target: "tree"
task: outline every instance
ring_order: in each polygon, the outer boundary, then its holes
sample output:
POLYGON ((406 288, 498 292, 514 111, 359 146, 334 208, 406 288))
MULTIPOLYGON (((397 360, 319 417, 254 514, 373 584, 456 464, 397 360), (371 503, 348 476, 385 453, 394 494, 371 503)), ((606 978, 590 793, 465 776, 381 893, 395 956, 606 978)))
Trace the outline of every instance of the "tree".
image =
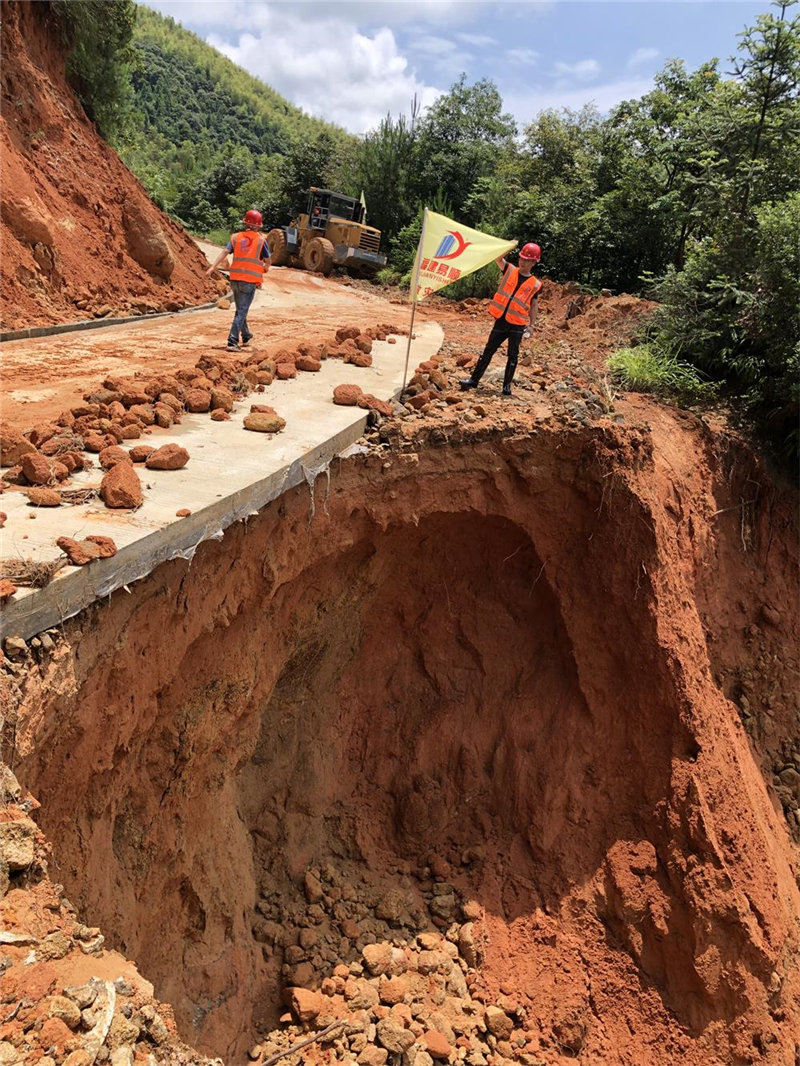
POLYGON ((112 3, 99 0, 54 0, 52 10, 61 27, 68 50, 67 76, 88 115, 105 139, 112 140, 122 136, 132 121, 134 108, 130 76, 136 57, 131 45, 137 16, 137 8, 133 0, 116 0, 112 3))

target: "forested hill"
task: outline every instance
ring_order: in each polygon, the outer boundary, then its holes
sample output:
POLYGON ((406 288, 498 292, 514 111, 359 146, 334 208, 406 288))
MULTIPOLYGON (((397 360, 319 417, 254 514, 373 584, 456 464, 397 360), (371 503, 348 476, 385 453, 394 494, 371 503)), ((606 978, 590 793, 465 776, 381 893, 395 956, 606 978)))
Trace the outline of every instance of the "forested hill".
POLYGON ((230 140, 258 153, 280 152, 289 140, 301 134, 316 134, 332 126, 306 114, 172 19, 139 5, 133 44, 141 59, 140 67, 133 77, 137 105, 144 117, 146 130, 157 130, 174 144, 200 139, 220 143, 230 140))
POLYGON ((120 145, 121 154, 159 203, 202 230, 218 221, 215 213, 207 220, 196 213, 196 200, 205 201, 213 208, 220 205, 219 188, 209 188, 206 195, 191 184, 225 159, 240 178, 243 171, 257 172, 260 159, 288 154, 297 143, 323 141, 345 145, 356 140, 341 129, 304 113, 263 82, 241 69, 179 23, 138 4, 132 46, 131 82, 142 135, 120 145))

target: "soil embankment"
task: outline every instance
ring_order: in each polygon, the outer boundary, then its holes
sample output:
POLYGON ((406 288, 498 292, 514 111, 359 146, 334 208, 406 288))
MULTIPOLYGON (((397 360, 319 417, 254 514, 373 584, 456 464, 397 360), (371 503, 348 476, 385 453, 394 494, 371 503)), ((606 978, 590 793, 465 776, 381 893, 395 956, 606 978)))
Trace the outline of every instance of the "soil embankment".
MULTIPOLYGON (((482 947, 460 996, 446 989, 430 1004, 407 988, 408 1026, 428 1025, 435 1003, 445 1017, 500 1000, 517 1020, 493 1045, 461 1032, 466 1061, 672 1063, 794 1062, 798 1028, 798 894, 790 839, 766 755, 749 736, 792 745, 795 618, 776 609, 794 596, 795 535, 791 507, 747 457, 695 420, 665 410, 648 426, 531 424, 530 417, 448 424, 425 417, 389 421, 376 432, 370 453, 337 466, 326 502, 311 519, 307 489, 292 492, 185 563, 171 563, 65 628, 63 643, 26 676, 17 731, 21 778, 44 801, 39 821, 55 844, 53 866, 82 915, 101 926, 173 1005, 184 1037, 233 1061, 278 1022, 284 985, 308 987, 342 1015, 366 1006, 333 977, 337 964, 358 974, 364 948, 376 940, 409 944, 423 930, 451 931, 470 914, 482 947), (750 676, 748 714, 727 699, 750 676), (759 500, 743 519, 738 494, 755 485, 759 500), (757 708, 753 685, 771 693, 771 705, 757 708)), ((352 1036, 333 1049, 338 1059, 364 1047, 352 1036)), ((373 1003, 373 1027, 391 1011, 373 1003)))
POLYGON ((65 81, 63 45, 49 4, 3 1, 1 6, 3 54, 0 147, 4 163, 0 208, 2 328, 6 330, 85 319, 177 309, 214 300, 219 287, 204 275, 206 261, 187 234, 152 204, 141 185, 98 134, 65 81))

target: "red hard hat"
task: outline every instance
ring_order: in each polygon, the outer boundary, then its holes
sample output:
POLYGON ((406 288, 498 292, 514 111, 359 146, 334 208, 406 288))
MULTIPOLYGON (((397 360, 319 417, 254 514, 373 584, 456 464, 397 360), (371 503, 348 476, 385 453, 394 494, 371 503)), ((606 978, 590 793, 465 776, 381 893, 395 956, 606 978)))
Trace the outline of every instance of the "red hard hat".
POLYGON ((250 226, 255 228, 259 228, 263 225, 263 221, 261 213, 258 210, 252 209, 246 212, 243 220, 246 226, 250 226))
POLYGON ((519 252, 519 258, 538 262, 541 258, 541 249, 538 244, 530 242, 525 244, 519 252))

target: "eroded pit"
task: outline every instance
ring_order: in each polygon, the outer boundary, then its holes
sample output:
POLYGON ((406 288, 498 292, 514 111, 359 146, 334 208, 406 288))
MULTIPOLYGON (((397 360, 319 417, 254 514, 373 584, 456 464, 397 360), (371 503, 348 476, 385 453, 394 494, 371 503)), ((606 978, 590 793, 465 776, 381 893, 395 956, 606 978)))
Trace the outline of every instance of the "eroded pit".
MULTIPOLYGON (((525 1041, 507 1054, 617 1062, 740 1061, 756 1030, 789 1055, 796 1012, 789 961, 797 933, 798 898, 786 835, 740 723, 709 670, 706 634, 696 606, 697 571, 674 565, 700 535, 653 505, 648 441, 589 433, 544 441, 531 436, 350 461, 334 471, 328 503, 311 517, 307 489, 295 490, 185 563, 174 562, 80 618, 28 701, 20 722, 21 775, 43 803, 40 823, 55 844, 51 871, 87 920, 100 925, 174 1006, 184 1038, 233 1062, 279 1021, 287 984, 319 988, 338 963, 358 963, 364 944, 449 929, 478 907, 485 957, 469 988, 527 1003, 525 1041)), ((689 510, 693 487, 677 477, 671 489, 689 510)))

